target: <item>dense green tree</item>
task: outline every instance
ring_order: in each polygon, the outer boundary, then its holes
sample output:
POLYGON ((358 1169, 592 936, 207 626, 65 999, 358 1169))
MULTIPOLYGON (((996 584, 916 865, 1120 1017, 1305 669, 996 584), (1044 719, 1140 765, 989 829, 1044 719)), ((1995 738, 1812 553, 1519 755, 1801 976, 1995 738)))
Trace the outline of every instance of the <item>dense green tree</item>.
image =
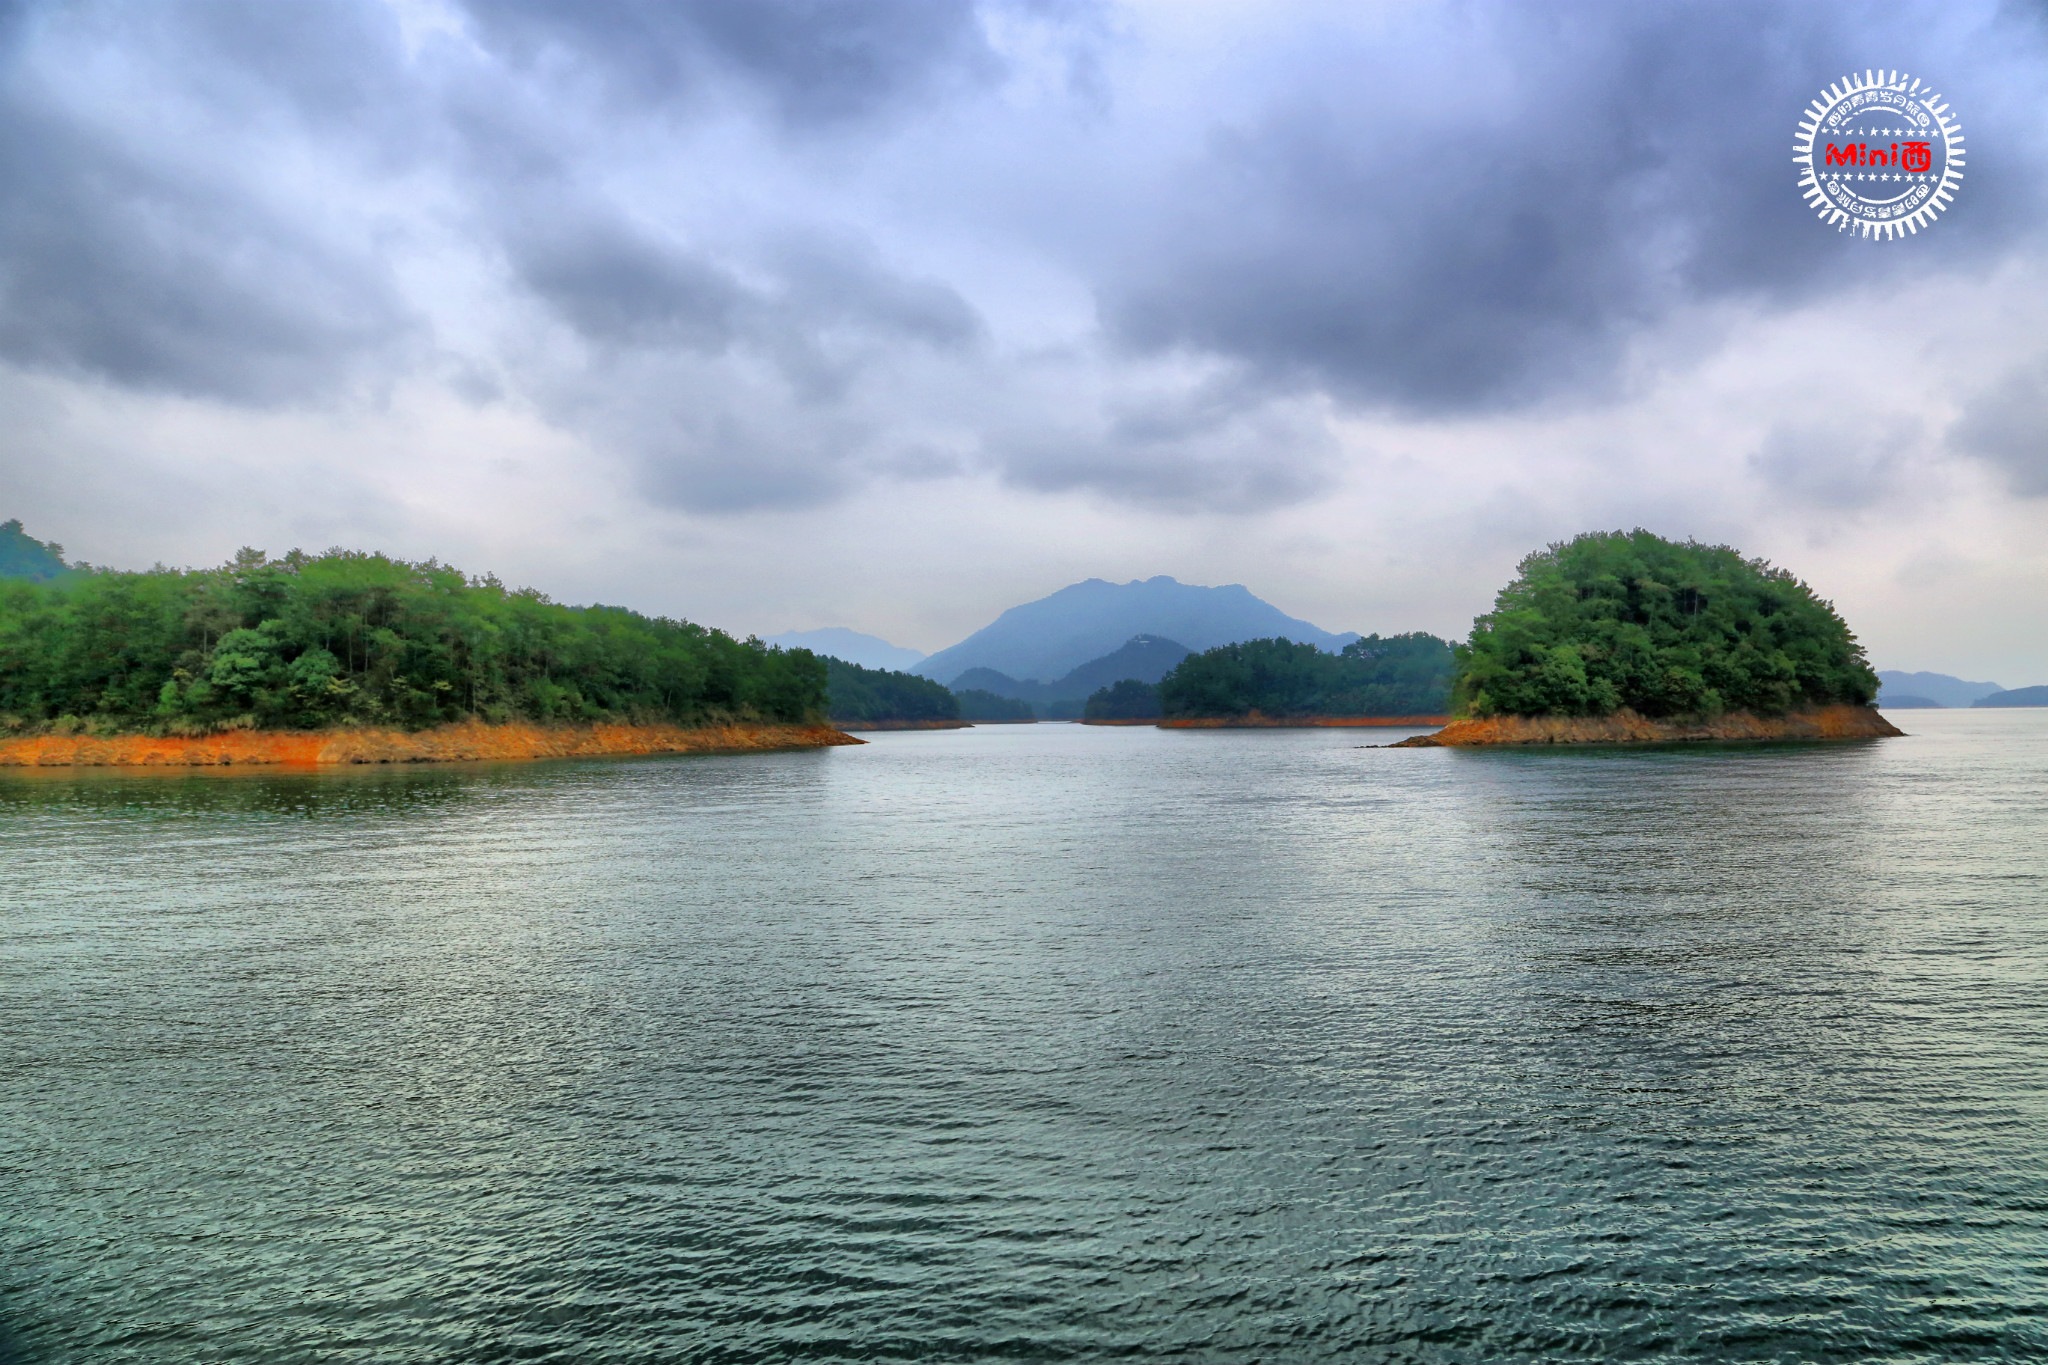
POLYGON ((493 576, 475 580, 448 566, 342 550, 276 559, 246 549, 220 570, 80 571, 42 582, 0 578, 0 728, 77 727, 195 732, 235 727, 310 728, 353 722, 417 728, 473 716, 490 721, 816 719, 826 710, 826 665, 806 650, 779 651, 696 625, 604 606, 569 608, 531 590, 509 591, 493 576))
POLYGON ((17 578, 39 581, 49 580, 67 572, 62 546, 53 542, 44 543, 27 536, 20 521, 16 519, 0 523, 0 578, 17 578))
POLYGON ((960 703, 946 687, 925 677, 891 670, 871 669, 828 656, 824 660, 828 673, 830 719, 839 723, 934 721, 960 720, 960 703))
POLYGON ((1589 533, 1530 555, 1459 651, 1454 700, 1460 715, 1606 714, 1624 707, 1655 717, 1740 709, 1771 715, 1804 705, 1872 702, 1879 685, 1860 645, 1834 609, 1791 573, 1723 546, 1671 542, 1640 529, 1631 532, 1589 533))
POLYGON ((961 709, 961 718, 971 722, 1002 723, 1035 721, 1037 717, 1032 702, 1004 696, 983 689, 967 688, 956 693, 961 709))
POLYGON ((1139 720, 1160 718, 1163 712, 1157 687, 1137 679, 1125 679, 1096 691, 1087 699, 1083 715, 1086 720, 1139 720))
POLYGON ((1422 632, 1386 637, 1374 635, 1350 643, 1338 655, 1280 638, 1230 644, 1186 657, 1157 687, 1160 705, 1167 718, 1235 717, 1255 711, 1273 719, 1313 716, 1387 716, 1441 714, 1446 708, 1453 666, 1453 653, 1447 642, 1422 632))

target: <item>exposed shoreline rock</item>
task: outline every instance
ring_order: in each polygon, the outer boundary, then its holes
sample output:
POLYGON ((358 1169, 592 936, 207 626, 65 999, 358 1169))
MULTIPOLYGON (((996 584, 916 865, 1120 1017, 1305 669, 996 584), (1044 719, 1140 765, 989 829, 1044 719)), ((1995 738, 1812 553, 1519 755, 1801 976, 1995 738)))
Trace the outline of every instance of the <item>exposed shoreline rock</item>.
POLYGON ((1507 716, 1455 720, 1434 734, 1409 738, 1387 747, 1469 747, 1473 746, 1869 739, 1904 735, 1873 707, 1834 705, 1767 718, 1740 710, 1711 717, 1647 718, 1627 709, 1602 717, 1544 716, 1507 716))
POLYGON ((865 743, 828 725, 732 723, 696 727, 607 724, 556 726, 470 722, 413 732, 364 728, 317 731, 232 731, 203 736, 53 735, 0 739, 0 767, 120 766, 125 767, 187 767, 241 765, 313 766, 347 764, 484 761, 671 753, 733 753, 805 749, 865 743))

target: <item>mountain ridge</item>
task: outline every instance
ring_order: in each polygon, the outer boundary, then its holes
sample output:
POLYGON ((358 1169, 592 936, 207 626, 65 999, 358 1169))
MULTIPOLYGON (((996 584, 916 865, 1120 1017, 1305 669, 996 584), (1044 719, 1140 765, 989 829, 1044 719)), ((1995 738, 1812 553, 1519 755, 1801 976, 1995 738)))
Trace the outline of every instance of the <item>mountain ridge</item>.
POLYGON ((1897 670, 1879 670, 1877 674, 1881 685, 1877 705, 1910 706, 1914 700, 1927 701, 1941 707, 1969 707, 1980 698, 2004 690, 2001 685, 1990 682, 1971 682, 1949 675, 1930 672, 1905 672, 1897 670))
POLYGON ((1214 587, 1180 583, 1169 575, 1118 584, 1094 577, 1002 612, 993 623, 921 661, 913 670, 946 684, 974 669, 987 668, 1019 683, 1057 681, 1081 666, 1108 655, 1138 636, 1158 637, 1195 652, 1245 640, 1279 636, 1334 652, 1359 636, 1354 632, 1335 633, 1290 616, 1237 583, 1214 587))

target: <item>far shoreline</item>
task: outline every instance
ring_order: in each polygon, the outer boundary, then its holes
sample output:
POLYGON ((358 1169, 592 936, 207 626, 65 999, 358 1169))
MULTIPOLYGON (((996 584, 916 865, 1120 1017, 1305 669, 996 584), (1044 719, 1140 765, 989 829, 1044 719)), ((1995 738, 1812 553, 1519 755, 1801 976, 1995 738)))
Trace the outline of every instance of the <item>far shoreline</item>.
POLYGON ((1352 728, 1356 727, 1409 728, 1440 727, 1449 723, 1449 716, 1331 716, 1267 717, 1255 711, 1243 716, 1221 717, 1080 719, 1081 724, 1103 726, 1151 726, 1162 729, 1294 728, 1352 728))

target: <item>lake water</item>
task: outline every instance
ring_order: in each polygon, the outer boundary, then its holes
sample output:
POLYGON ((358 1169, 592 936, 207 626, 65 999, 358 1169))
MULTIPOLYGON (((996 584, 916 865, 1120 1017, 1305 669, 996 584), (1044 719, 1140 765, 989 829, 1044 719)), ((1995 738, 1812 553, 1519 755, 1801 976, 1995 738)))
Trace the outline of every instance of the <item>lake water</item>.
POLYGON ((868 748, 785 755, 289 774, 0 776, 0 1358, 10 1362, 1023 1360, 1916 1361, 2048 1357, 2048 711, 1898 713, 1911 739, 1831 746, 1517 752, 1370 749, 1377 731, 1179 732, 1049 725, 874 736, 868 748))

